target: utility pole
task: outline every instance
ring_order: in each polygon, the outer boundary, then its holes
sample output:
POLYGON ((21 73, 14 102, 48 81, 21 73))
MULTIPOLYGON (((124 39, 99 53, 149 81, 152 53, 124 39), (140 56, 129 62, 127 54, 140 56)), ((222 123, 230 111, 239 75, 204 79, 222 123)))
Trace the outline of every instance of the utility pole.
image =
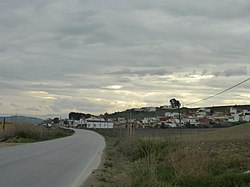
POLYGON ((126 114, 127 116, 126 130, 127 135, 129 135, 130 129, 129 115, 128 111, 129 113, 128 109, 126 114))
POLYGON ((133 134, 132 133, 132 129, 131 120, 131 112, 130 110, 129 117, 129 135, 133 134))
POLYGON ((3 128, 2 126, 3 130, 3 142, 5 139, 5 116, 3 119, 3 128))
POLYGON ((179 117, 179 125, 181 128, 181 118, 180 105, 178 105, 178 109, 179 117))
POLYGON ((127 129, 127 133, 128 135, 132 135, 133 134, 133 130, 131 120, 131 114, 132 116, 131 111, 130 109, 127 114, 127 123, 126 127, 127 129))

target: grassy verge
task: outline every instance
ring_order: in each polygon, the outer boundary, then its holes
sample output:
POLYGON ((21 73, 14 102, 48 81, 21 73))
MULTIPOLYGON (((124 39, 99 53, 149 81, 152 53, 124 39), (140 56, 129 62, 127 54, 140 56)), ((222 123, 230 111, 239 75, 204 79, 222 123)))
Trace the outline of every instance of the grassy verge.
POLYGON ((107 144, 106 153, 102 167, 93 174, 92 179, 92 183, 86 183, 86 186, 100 186, 104 187, 111 186, 150 187, 202 187, 206 186, 211 187, 245 187, 250 186, 250 175, 243 172, 250 170, 250 124, 242 125, 225 129, 219 129, 215 131, 201 134, 190 134, 179 136, 179 135, 168 137, 152 137, 148 136, 134 137, 106 137, 107 144))
POLYGON ((124 155, 120 151, 121 139, 117 137, 105 137, 106 139, 106 147, 103 156, 102 162, 100 167, 92 173, 92 174, 82 186, 83 187, 112 187, 129 186, 131 182, 131 179, 129 174, 132 168, 132 164, 128 158, 128 157, 124 155))
POLYGON ((1 127, 0 134, 0 139, 4 140, 4 142, 9 143, 27 143, 41 141, 59 138, 71 135, 74 133, 72 130, 55 127, 48 128, 40 126, 31 125, 23 124, 7 124, 5 128, 5 133, 1 127))

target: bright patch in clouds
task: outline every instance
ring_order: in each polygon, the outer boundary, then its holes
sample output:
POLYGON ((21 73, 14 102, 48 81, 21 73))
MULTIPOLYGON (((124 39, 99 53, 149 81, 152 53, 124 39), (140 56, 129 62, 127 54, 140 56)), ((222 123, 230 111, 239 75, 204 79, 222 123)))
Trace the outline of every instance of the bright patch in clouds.
POLYGON ((114 90, 118 90, 122 88, 124 86, 118 85, 113 85, 109 86, 106 86, 105 88, 114 90))
POLYGON ((52 94, 47 93, 49 92, 43 91, 30 91, 29 93, 34 97, 38 97, 39 98, 48 100, 52 100, 56 99, 56 96, 52 94))
POLYGON ((188 83, 195 83, 199 82, 203 80, 208 80, 216 76, 212 75, 207 75, 191 74, 185 74, 181 73, 183 74, 177 73, 179 74, 169 75, 165 77, 167 78, 174 81, 182 81, 188 83))

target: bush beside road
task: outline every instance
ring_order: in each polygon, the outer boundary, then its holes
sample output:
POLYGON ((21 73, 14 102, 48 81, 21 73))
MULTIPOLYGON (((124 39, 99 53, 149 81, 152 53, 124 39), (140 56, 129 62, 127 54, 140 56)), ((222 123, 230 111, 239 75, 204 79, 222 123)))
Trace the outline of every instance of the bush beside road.
POLYGON ((0 128, 0 140, 2 140, 2 142, 9 143, 28 143, 40 141, 49 140, 63 137, 71 135, 75 132, 74 131, 69 129, 65 129, 57 127, 52 127, 48 128, 48 127, 34 125, 26 124, 6 124, 3 130, 3 126, 1 123, 0 128))

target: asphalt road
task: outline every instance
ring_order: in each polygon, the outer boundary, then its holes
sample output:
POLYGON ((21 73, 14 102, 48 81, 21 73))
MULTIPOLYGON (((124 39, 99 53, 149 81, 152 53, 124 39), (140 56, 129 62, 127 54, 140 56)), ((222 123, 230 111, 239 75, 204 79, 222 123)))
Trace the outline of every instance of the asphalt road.
POLYGON ((83 130, 76 130, 74 135, 64 138, 57 139, 49 141, 27 144, 11 147, 4 147, 0 148, 0 186, 3 187, 79 187, 83 181, 87 178, 92 171, 97 168, 100 163, 102 152, 105 146, 105 142, 104 138, 95 132, 83 130))

